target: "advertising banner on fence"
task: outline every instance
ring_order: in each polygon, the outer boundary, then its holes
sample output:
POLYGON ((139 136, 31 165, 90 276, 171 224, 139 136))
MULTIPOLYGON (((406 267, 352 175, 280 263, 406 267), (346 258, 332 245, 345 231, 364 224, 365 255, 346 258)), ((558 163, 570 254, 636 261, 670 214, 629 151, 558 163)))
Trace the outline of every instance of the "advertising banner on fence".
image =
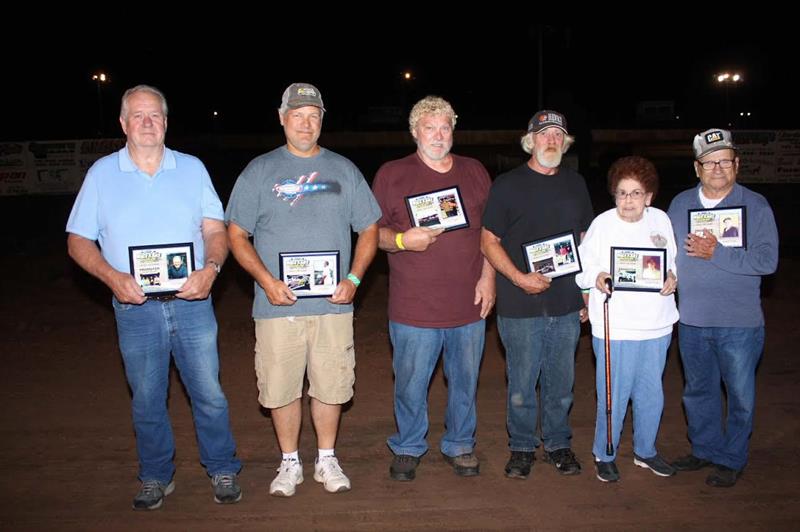
POLYGON ((67 194, 77 193, 88 168, 99 158, 120 149, 125 143, 125 139, 89 139, 79 140, 8 142, 0 143, 0 195, 67 194))
POLYGON ((744 183, 800 183, 800 130, 734 130, 733 135, 738 155, 741 161, 737 180, 744 183))

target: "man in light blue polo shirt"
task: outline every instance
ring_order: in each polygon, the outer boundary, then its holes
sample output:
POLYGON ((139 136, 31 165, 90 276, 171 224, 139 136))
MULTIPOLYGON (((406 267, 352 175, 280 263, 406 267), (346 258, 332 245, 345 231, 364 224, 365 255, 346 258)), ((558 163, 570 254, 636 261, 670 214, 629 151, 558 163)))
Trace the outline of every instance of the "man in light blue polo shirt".
MULTIPOLYGON (((173 356, 191 400, 201 460, 211 478, 216 503, 234 503, 242 499, 237 477, 241 464, 235 456, 235 444, 230 428, 227 402, 218 379, 217 325, 209 292, 228 253, 223 209, 204 165, 197 158, 168 149, 164 144, 168 112, 165 96, 155 87, 139 85, 124 92, 119 120, 128 142, 124 148, 97 161, 88 171, 66 226, 70 256, 86 271, 103 281, 112 291, 120 347, 131 392, 141 486, 133 502, 134 510, 157 510, 174 488, 174 439, 167 409, 170 352, 173 356), (180 243, 192 243, 194 254, 188 265, 190 274, 174 295, 149 297, 131 274, 130 247, 157 247, 180 243)), ((148 282, 143 284, 150 284, 157 273, 148 273, 148 282)))

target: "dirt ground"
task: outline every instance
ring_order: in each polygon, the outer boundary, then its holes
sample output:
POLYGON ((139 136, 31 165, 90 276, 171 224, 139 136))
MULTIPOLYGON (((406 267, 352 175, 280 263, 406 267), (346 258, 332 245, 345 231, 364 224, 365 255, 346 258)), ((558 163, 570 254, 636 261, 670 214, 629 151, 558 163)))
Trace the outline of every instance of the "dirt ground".
MULTIPOLYGON (((199 461, 187 396, 174 374, 169 405, 177 443, 176 489, 159 512, 132 512, 130 502, 137 489, 135 444, 130 419, 130 398, 117 348, 109 292, 75 269, 61 252, 34 262, 20 257, 1 258, 0 351, 3 361, 0 460, 0 527, 4 530, 354 530, 615 529, 619 530, 682 529, 788 530, 800 527, 800 487, 798 441, 800 437, 800 363, 796 349, 800 336, 797 318, 800 260, 783 258, 778 274, 768 280, 766 289, 767 345, 758 376, 757 410, 749 467, 733 489, 715 489, 704 485, 705 470, 663 479, 633 465, 629 418, 622 438, 618 463, 622 478, 616 485, 601 484, 594 476, 591 451, 595 412, 594 361, 586 328, 576 356, 575 402, 571 418, 574 431, 573 447, 585 469, 578 477, 560 477, 553 467, 537 459, 532 475, 525 481, 506 479, 502 473, 507 454, 504 359, 494 320, 490 321, 479 387, 477 453, 482 462, 480 477, 457 478, 438 453, 446 389, 439 369, 430 390, 431 451, 424 457, 415 482, 397 483, 387 477, 391 454, 384 441, 393 430, 391 351, 387 333, 385 264, 376 264, 360 290, 356 315, 357 380, 355 398, 343 415, 337 453, 354 487, 349 493, 329 495, 311 477, 315 443, 306 412, 301 443, 307 480, 290 499, 270 497, 267 490, 280 458, 270 418, 258 407, 252 358, 251 284, 231 261, 215 289, 223 385, 229 400, 233 429, 244 468, 240 476, 245 498, 235 506, 214 505, 210 484, 199 461)), ((689 451, 681 402, 682 374, 675 340, 670 351, 664 379, 666 402, 658 444, 661 454, 672 458, 689 451)))

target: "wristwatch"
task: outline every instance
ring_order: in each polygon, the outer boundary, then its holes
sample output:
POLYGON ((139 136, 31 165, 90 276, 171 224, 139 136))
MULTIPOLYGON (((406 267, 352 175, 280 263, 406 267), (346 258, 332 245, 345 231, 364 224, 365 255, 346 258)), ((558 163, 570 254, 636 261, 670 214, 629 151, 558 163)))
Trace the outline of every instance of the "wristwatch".
POLYGON ((205 264, 206 266, 209 264, 213 265, 213 266, 218 276, 221 272, 221 267, 216 261, 212 260, 207 260, 205 264))

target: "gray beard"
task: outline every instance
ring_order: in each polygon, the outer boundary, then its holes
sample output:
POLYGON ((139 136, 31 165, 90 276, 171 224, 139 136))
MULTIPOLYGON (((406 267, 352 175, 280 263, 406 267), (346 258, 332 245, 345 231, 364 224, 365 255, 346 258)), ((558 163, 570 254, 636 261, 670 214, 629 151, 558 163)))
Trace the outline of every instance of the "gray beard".
POLYGON ((559 167, 562 159, 562 153, 559 152, 551 156, 547 155, 543 152, 537 152, 536 157, 538 161, 543 167, 552 169, 559 167))

